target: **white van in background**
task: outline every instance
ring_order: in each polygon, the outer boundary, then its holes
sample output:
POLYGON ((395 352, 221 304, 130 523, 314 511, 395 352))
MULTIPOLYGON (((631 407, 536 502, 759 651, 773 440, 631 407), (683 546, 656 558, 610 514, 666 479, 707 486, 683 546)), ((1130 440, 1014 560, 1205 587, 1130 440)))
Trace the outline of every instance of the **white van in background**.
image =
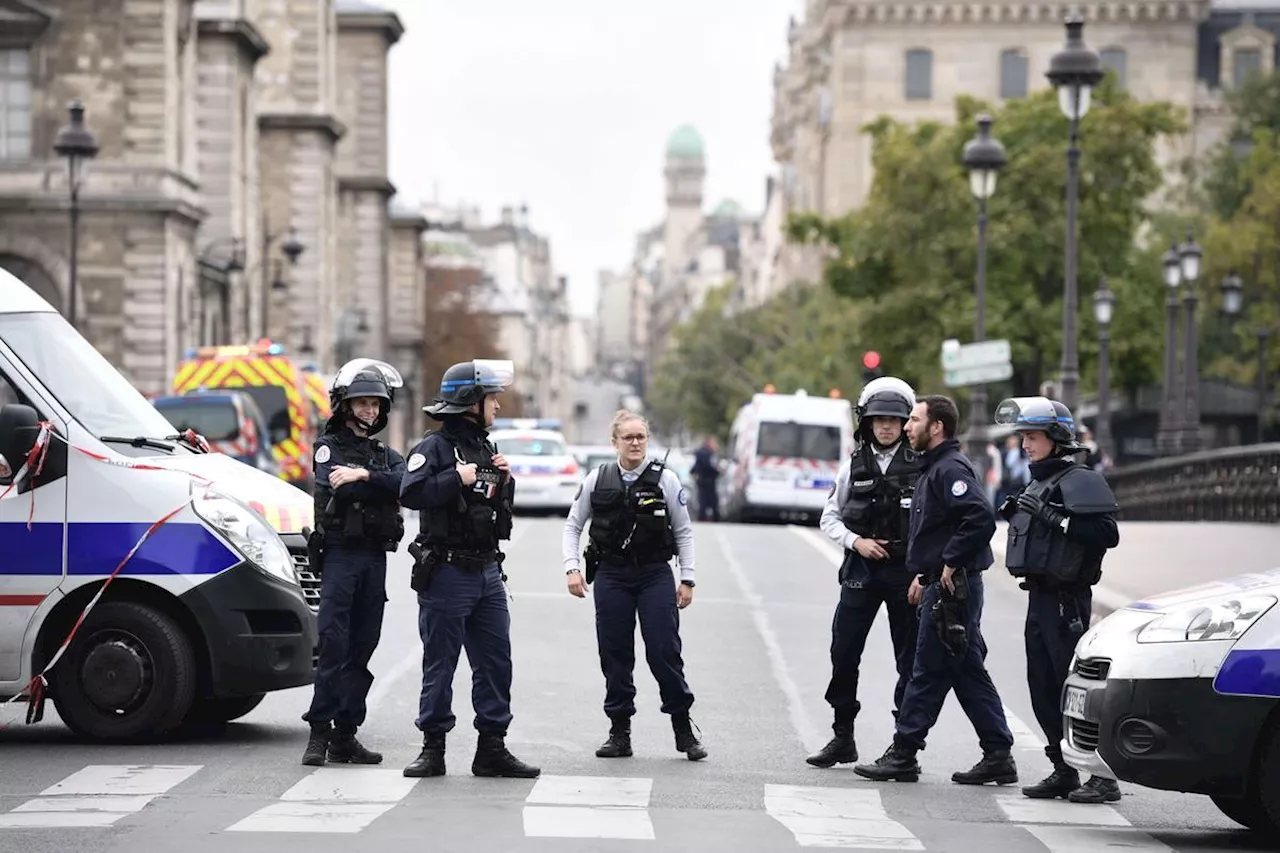
POLYGON ((731 521, 783 520, 816 523, 828 495, 834 485, 841 462, 853 451, 853 411, 850 401, 837 397, 811 397, 802 389, 793 394, 759 393, 740 409, 733 422, 727 452, 732 461, 732 474, 724 514, 731 521))

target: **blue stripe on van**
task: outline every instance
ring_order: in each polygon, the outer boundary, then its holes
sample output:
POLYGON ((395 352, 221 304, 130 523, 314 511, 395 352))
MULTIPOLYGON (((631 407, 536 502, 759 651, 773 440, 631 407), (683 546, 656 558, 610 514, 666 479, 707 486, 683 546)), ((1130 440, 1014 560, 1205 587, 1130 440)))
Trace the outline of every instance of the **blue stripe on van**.
POLYGON ((1214 690, 1219 694, 1230 695, 1280 698, 1280 649, 1233 650, 1227 656, 1214 679, 1214 690))
MULTIPOLYGON (((121 576, 158 575, 214 575, 240 562, 239 558, 201 524, 169 522, 156 530, 121 571, 121 576)), ((100 522, 69 524, 68 562, 70 576, 109 575, 147 530, 151 523, 100 522)), ((34 523, 29 531, 25 521, 0 522, 0 574, 42 576, 62 574, 61 523, 34 523)))

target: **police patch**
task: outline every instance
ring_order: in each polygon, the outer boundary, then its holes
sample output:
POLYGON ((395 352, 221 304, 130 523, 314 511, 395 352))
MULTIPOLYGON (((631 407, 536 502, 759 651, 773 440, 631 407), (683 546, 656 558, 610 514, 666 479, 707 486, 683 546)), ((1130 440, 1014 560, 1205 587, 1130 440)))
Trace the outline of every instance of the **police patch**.
POLYGON ((959 497, 963 495, 967 492, 967 485, 964 481, 956 480, 951 486, 951 492, 954 496, 959 497))
POLYGON ((413 453, 410 457, 407 463, 407 471, 412 472, 421 468, 425 463, 425 456, 420 453, 413 453))
POLYGON ((314 459, 316 463, 322 464, 328 462, 331 457, 331 453, 330 448, 326 445, 322 445, 316 450, 314 459))
POLYGON ((681 489, 678 494, 678 501, 681 506, 687 506, 688 500, 686 492, 684 489, 681 489))

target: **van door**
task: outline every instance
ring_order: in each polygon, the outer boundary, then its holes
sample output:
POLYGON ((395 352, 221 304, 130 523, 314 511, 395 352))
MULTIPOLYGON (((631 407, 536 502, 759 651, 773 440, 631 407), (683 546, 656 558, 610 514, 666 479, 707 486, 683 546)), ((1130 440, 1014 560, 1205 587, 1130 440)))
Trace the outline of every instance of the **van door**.
MULTIPOLYGON (((8 460, 12 471, 0 481, 0 565, 0 694, 5 693, 5 682, 17 682, 22 676, 23 655, 31 652, 23 645, 34 641, 34 631, 28 636, 37 616, 47 612, 55 602, 54 594, 64 580, 67 504, 66 445, 54 438, 50 443, 41 476, 33 482, 29 477, 19 486, 10 489, 14 476, 24 460, 8 460)), ((34 407, 41 420, 52 422, 62 435, 67 435, 67 425, 52 415, 48 406, 35 396, 34 391, 0 351, 0 404, 21 403, 34 407)))

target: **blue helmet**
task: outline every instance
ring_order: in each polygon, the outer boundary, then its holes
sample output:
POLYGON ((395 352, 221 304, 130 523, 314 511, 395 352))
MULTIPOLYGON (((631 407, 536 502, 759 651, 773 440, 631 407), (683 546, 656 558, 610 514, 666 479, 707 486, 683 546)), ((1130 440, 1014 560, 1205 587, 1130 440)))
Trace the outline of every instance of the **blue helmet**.
POLYGON ((442 415, 466 413, 472 406, 482 402, 486 396, 502 392, 514 380, 514 370, 512 361, 479 359, 452 365, 442 376, 439 393, 434 403, 422 409, 435 419, 442 415))
POLYGON ((1059 401, 1039 396, 1004 399, 997 407, 995 414, 995 424, 1002 426, 1010 426, 1018 432, 1042 431, 1056 444, 1067 450, 1084 449, 1076 440, 1076 424, 1070 409, 1059 401))

